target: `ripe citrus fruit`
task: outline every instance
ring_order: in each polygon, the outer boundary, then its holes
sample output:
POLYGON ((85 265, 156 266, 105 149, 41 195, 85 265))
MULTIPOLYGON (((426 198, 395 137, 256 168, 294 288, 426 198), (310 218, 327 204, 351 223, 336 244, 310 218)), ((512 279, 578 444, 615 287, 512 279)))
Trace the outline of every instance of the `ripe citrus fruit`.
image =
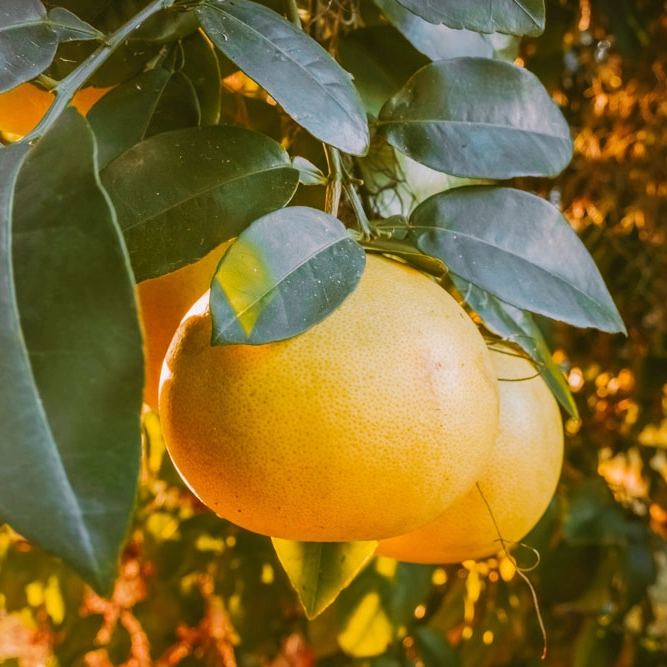
POLYGON ((219 261, 230 243, 226 242, 217 247, 200 260, 165 275, 139 283, 137 288, 144 338, 145 377, 144 392, 144 403, 152 409, 157 411, 159 379, 163 360, 173 336, 181 320, 200 295, 207 290, 219 261))
POLYGON ((205 294, 183 319, 168 351, 162 371, 159 407, 165 441, 176 467, 198 497, 220 515, 249 530, 277 537, 308 541, 370 540, 405 533, 434 519, 478 479, 497 435, 498 413, 497 381, 485 343, 471 320, 451 296, 425 275, 398 262, 370 255, 358 287, 334 313, 304 333, 288 340, 257 346, 210 346, 212 324, 205 294))
POLYGON ((412 533, 380 542, 376 553, 409 562, 428 563, 452 563, 489 557, 502 549, 497 530, 506 542, 518 542, 531 530, 545 511, 555 491, 563 460, 563 431, 559 408, 552 394, 532 363, 506 348, 493 350, 491 355, 499 379, 500 409, 499 435, 485 471, 465 496, 452 505, 433 522, 412 533), (483 497, 488 503, 498 527, 496 527, 483 497))
MULTIPOLYGON (((30 132, 38 123, 46 112, 53 101, 54 97, 52 93, 46 91, 26 82, 7 92, 0 94, 0 134, 4 135, 10 140, 16 140, 30 132)), ((88 87, 77 92, 73 99, 72 103, 82 114, 86 114, 97 100, 107 92, 108 88, 98 88, 88 87)))

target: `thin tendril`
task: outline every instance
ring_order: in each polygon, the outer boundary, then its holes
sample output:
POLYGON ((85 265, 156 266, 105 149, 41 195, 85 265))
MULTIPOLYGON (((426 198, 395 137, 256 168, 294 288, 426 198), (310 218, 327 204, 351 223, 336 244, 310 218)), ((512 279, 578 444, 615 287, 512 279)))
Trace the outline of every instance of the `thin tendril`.
POLYGON ((505 555, 515 567, 518 574, 526 583, 531 593, 532 598, 543 640, 543 650, 541 659, 545 660, 547 652, 547 635, 535 589, 532 583, 528 578, 525 573, 533 570, 539 565, 539 551, 521 543, 513 543, 531 549, 537 556, 537 562, 530 568, 521 568, 514 557, 509 553, 505 539, 503 538, 499 527, 489 503, 481 489, 479 482, 476 482, 476 486, 485 505, 488 511, 505 555))

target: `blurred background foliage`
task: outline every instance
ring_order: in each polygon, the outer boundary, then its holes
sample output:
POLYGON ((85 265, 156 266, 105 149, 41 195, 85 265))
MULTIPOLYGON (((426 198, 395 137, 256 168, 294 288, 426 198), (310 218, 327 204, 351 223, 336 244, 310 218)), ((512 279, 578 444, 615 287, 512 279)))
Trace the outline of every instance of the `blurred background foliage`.
MULTIPOLYGON (((324 614, 307 622, 268 539, 242 530, 212 515, 184 488, 165 454, 156 415, 146 413, 144 470, 135 521, 112 599, 100 599, 60 562, 34 548, 7 527, 0 528, 0 665, 29 667, 188 666, 257 667, 486 667, 546 665, 584 667, 656 667, 667 665, 667 225, 667 10, 659 0, 549 0, 545 35, 522 43, 519 60, 539 75, 565 113, 574 131, 576 154, 569 168, 556 180, 523 179, 520 186, 540 193, 561 207, 594 256, 628 327, 628 338, 540 322, 576 396, 582 422, 566 421, 567 457, 559 490, 545 516, 527 540, 541 555, 538 567, 534 552, 521 548, 514 556, 535 588, 541 620, 530 589, 507 557, 446 567, 401 564, 376 558, 324 614), (544 646, 541 618, 548 638, 546 658, 541 660, 544 646)), ((283 133, 279 118, 250 82, 234 82, 223 93, 223 119, 242 115, 267 132, 283 133)), ((125 3, 100 2, 91 16, 93 3, 80 3, 83 18, 114 23, 125 3)), ((120 56, 116 65, 131 73, 153 54, 149 39, 139 48, 120 56)), ((345 0, 336 4, 343 20, 349 8, 345 0)))

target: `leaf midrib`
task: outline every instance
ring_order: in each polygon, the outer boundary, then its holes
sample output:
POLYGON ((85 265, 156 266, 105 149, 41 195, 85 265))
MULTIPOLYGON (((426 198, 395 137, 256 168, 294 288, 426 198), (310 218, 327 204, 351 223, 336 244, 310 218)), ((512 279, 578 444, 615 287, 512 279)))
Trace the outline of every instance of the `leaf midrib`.
POLYGON ((509 125, 503 125, 486 122, 452 120, 446 119, 404 119, 400 120, 379 120, 377 123, 378 127, 384 125, 392 125, 396 126, 405 125, 430 125, 469 126, 473 129, 477 130, 483 128, 499 129, 505 131, 513 133, 517 132, 533 136, 550 137, 563 141, 571 142, 569 135, 562 135, 534 130, 525 129, 509 125))

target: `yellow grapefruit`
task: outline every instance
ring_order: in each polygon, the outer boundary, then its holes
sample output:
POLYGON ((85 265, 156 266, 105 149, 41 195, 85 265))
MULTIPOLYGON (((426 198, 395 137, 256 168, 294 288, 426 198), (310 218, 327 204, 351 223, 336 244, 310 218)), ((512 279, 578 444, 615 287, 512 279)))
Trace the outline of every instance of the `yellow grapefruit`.
POLYGON ((422 563, 452 563, 489 557, 502 549, 497 530, 508 543, 518 542, 533 528, 545 511, 555 491, 563 460, 563 437, 562 422, 557 402, 532 363, 506 348, 492 350, 492 359, 499 379, 500 409, 499 435, 487 465, 477 484, 433 522, 409 534, 381 541, 376 553, 404 561, 422 563), (488 503, 498 527, 494 523, 484 498, 488 503))
POLYGON ((249 530, 277 537, 309 541, 371 540, 401 534, 432 521, 478 479, 497 436, 498 414, 497 382, 486 345, 469 317, 446 291, 420 272, 392 260, 370 255, 358 287, 333 314, 306 332, 288 340, 263 345, 210 347, 212 323, 205 294, 185 316, 172 342, 162 370, 159 406, 165 441, 176 466, 195 494, 218 514, 249 530))
POLYGON ((144 396, 144 403, 152 409, 157 411, 159 379, 163 360, 172 338, 182 319, 194 302, 209 286, 218 263, 230 243, 226 241, 200 260, 165 275, 139 283, 137 287, 140 312, 144 338, 145 375, 144 396))
MULTIPOLYGON (((26 82, 7 92, 0 94, 0 134, 4 135, 10 140, 16 140, 29 133, 38 123, 46 112, 53 101, 54 97, 52 93, 46 91, 26 82)), ((73 99, 72 104, 84 115, 88 112, 95 102, 103 96, 109 89, 89 87, 78 91, 73 99)))

